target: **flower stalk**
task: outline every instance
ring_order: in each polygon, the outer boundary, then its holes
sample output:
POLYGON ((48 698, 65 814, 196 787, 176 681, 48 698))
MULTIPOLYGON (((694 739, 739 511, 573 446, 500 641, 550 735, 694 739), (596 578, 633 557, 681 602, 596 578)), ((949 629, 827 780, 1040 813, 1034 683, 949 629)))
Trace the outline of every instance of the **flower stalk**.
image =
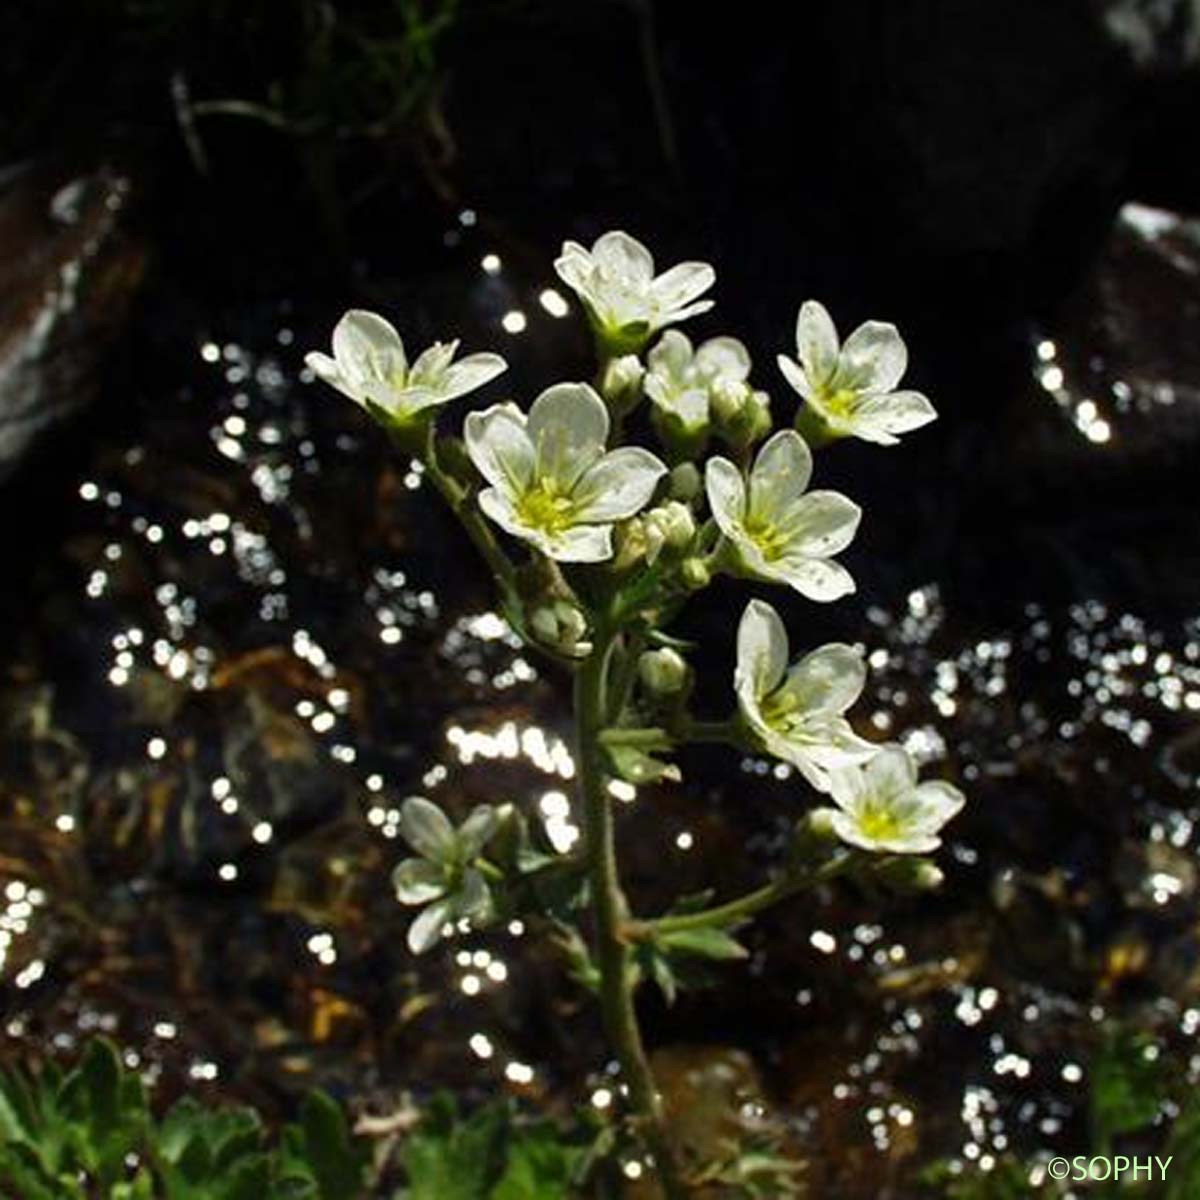
POLYGON ((625 927, 628 921, 628 905, 619 882, 613 814, 600 738, 606 722, 608 670, 616 635, 607 629, 598 633, 593 652, 576 670, 574 689, 578 788, 584 822, 585 850, 591 887, 595 929, 595 958, 600 977, 600 999, 605 1028, 619 1061, 631 1103, 656 1166, 667 1200, 687 1197, 686 1188, 666 1128, 661 1099, 644 1049, 634 1003, 635 980, 625 927))

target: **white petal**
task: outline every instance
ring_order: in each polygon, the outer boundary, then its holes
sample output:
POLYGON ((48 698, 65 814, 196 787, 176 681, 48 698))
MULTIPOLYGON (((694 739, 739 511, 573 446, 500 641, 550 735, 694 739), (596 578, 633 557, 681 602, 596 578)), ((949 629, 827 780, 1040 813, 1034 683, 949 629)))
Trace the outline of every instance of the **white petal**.
MULTIPOLYGON (((683 319, 679 313, 715 284, 715 272, 711 264, 693 261, 677 264, 654 280, 651 289, 653 299, 660 312, 675 314, 672 319, 677 320, 683 319)), ((709 300, 705 306, 712 306, 709 300)))
POLYGON ((831 560, 784 556, 770 564, 771 572, 778 578, 809 599, 821 603, 830 603, 855 592, 855 584, 853 578, 845 568, 831 560))
POLYGON ((396 329, 382 317, 366 310, 350 310, 341 319, 335 328, 332 339, 334 356, 344 376, 356 384, 373 379, 402 384, 407 366, 403 343, 396 329))
POLYGON ((507 370, 507 363, 500 355, 488 352, 479 352, 467 356, 448 367, 442 390, 448 399, 456 398, 483 386, 507 370))
POLYGON ((400 832, 407 842, 424 857, 434 862, 445 862, 453 859, 457 848, 457 843, 453 826, 440 808, 423 797, 411 797, 402 805, 399 823, 400 832))
POLYGON ((896 435, 917 429, 935 420, 938 414, 931 402, 921 393, 914 391, 900 391, 877 395, 868 395, 863 397, 854 409, 855 424, 868 422, 889 434, 896 435))
POLYGON ((699 388, 690 388, 677 394, 664 408, 678 417, 686 430, 695 431, 702 429, 709 421, 709 397, 707 391, 699 388))
POLYGON ((591 253, 593 260, 611 277, 625 282, 649 284, 654 274, 654 261, 648 249, 639 241, 623 231, 612 231, 601 236, 593 245, 591 253))
POLYGON ((868 321, 858 327, 847 339, 842 348, 833 385, 845 387, 864 392, 889 392, 898 384, 907 367, 907 349, 895 326, 889 323, 868 321))
POLYGON ((785 627, 776 610, 765 602, 756 599, 749 602, 740 620, 737 637, 737 660, 735 672, 735 690, 741 691, 743 686, 748 686, 755 697, 762 697, 773 691, 783 677, 787 667, 788 641, 785 627))
POLYGON ((511 404, 497 404, 481 412, 468 413, 464 423, 464 438, 469 457, 488 483, 510 497, 518 497, 527 489, 533 478, 535 466, 535 453, 528 434, 526 417, 511 404))
POLYGON ((667 468, 654 454, 640 447, 626 446, 609 452, 585 472, 572 492, 573 516, 581 522, 609 522, 633 516, 648 503, 659 481, 667 472, 667 468))
POLYGON ((563 245, 561 254, 554 264, 556 272, 562 280, 578 294, 583 294, 588 288, 593 265, 591 254, 578 243, 567 240, 563 245))
POLYGON ((776 433, 763 445, 750 472, 749 489, 749 513, 778 519, 804 492, 811 477, 812 467, 812 454, 800 434, 793 430, 785 429, 776 433))
POLYGON ((459 343, 457 339, 448 343, 436 342, 421 353, 413 364, 408 374, 407 382, 409 386, 440 390, 444 375, 456 353, 459 343))
POLYGON ((787 554, 813 558, 827 558, 846 548, 853 539, 862 517, 862 509, 842 494, 827 490, 819 490, 801 496, 777 518, 780 530, 789 536, 787 554))
POLYGON ((857 813, 868 794, 868 787, 863 767, 859 765, 846 765, 828 772, 828 790, 837 805, 846 812, 852 814, 857 813))
POLYGON ((612 557, 612 527, 608 525, 578 525, 552 535, 541 535, 538 539, 545 553, 557 562, 595 562, 606 561, 612 557))
POLYGON ((362 387, 345 377, 334 359, 320 352, 309 352, 305 357, 305 363, 314 373, 319 378, 351 399, 361 404, 365 397, 362 387))
MULTIPOLYGON (((812 385, 819 386, 829 380, 838 364, 839 344, 836 328, 826 308, 819 301, 809 300, 802 305, 798 313, 796 327, 797 355, 805 376, 812 385)), ((785 360, 781 356, 780 365, 792 383, 791 377, 784 365, 785 360)), ((792 382, 804 395, 808 394, 792 382)))
POLYGON ((459 851, 462 858, 467 861, 476 857, 494 834, 499 825, 499 812, 489 804, 476 806, 460 826, 457 832, 459 851))
POLYGON ((750 356, 744 344, 736 338, 723 336, 707 340, 698 349, 695 356, 697 369, 705 379, 711 381, 719 379, 741 382, 748 378, 751 368, 750 356))
POLYGON ((840 716, 819 716, 805 729, 805 736, 808 740, 805 750, 811 761, 827 774, 851 767, 859 767, 877 755, 879 746, 857 735, 846 719, 840 716))
POLYGON ((866 668, 862 655, 851 646, 841 643, 831 643, 820 647, 804 656, 788 671, 785 688, 796 700, 801 710, 808 713, 840 714, 852 705, 861 693, 866 681, 866 668))
POLYGON ((445 894, 445 877, 442 869, 438 864, 422 858, 410 858, 401 862, 393 873, 392 880, 397 896, 401 903, 410 905, 425 904, 445 894))
POLYGON ((891 744, 882 748, 866 766, 864 773, 867 790, 875 796, 899 796, 909 793, 914 789, 917 779, 917 769, 910 755, 902 746, 891 744))
POLYGON ((706 493, 710 510, 723 534, 731 538, 740 538, 745 535, 742 526, 746 513, 747 490, 745 482, 738 468, 730 461, 721 457, 713 457, 706 462, 705 477, 706 493))
POLYGON ((676 323, 681 322, 691 317, 708 311, 714 307, 714 300, 701 300, 685 307, 660 311, 653 326, 658 328, 667 323, 676 323))
POLYGON ((916 786, 913 796, 920 809, 919 820, 922 828, 934 833, 960 812, 965 803, 965 797, 960 790, 947 782, 939 780, 932 780, 916 786))
POLYGON ((531 406, 526 427, 529 438, 537 454, 536 474, 540 478, 553 479, 567 489, 571 488, 580 475, 603 454, 609 428, 609 415, 604 402, 589 385, 582 383, 565 383, 552 386, 541 393, 531 406))
POLYGON ((665 331, 647 356, 648 370, 653 373, 675 383, 682 382, 685 373, 693 359, 693 351, 691 342, 683 333, 675 330, 665 331))
POLYGON ((506 492, 494 487, 482 489, 476 498, 480 508, 486 516, 511 535, 542 545, 543 539, 541 532, 526 523, 518 514, 512 497, 506 492))
POLYGON ((810 399, 816 393, 817 388, 808 376, 802 366, 786 356, 779 354, 776 359, 778 367, 791 387, 806 399, 810 399))
POLYGON ((420 913, 409 927, 407 941, 410 951, 415 954, 422 954, 434 946, 441 936, 442 930, 451 920, 452 906, 449 899, 442 899, 431 904, 420 913))

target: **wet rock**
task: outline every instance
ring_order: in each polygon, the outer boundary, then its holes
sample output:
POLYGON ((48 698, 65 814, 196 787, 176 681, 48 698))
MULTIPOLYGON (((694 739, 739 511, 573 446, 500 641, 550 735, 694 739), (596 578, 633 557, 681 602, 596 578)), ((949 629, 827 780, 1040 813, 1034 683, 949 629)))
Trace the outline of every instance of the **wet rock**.
POLYGON ((1200 349, 1193 334, 1200 316, 1200 221, 1135 202, 1121 208, 1102 253, 1082 288, 1032 349, 1037 389, 1065 414, 1077 437, 1045 432, 1039 438, 1041 452, 1056 458, 1086 459, 1089 447, 1099 447, 1102 463, 1180 460, 1200 441, 1200 349))
POLYGON ((0 172, 0 481, 10 474, 40 435, 81 409, 93 395, 103 353, 120 324, 142 277, 145 264, 144 248, 129 234, 123 217, 130 191, 129 180, 108 167, 77 177, 49 167, 19 165, 0 172))
POLYGON ((1195 65, 1200 59, 1200 5, 1194 0, 1107 0, 1099 6, 1104 26, 1115 42, 1124 47, 1138 68, 1156 72, 1171 71, 1195 65))

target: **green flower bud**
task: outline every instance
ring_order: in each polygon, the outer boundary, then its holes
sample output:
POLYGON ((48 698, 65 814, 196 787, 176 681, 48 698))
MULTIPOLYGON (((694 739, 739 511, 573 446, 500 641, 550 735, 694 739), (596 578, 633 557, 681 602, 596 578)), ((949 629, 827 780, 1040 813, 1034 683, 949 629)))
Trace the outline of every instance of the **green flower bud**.
POLYGON ((678 652, 668 647, 644 652, 638 660, 638 672, 641 682, 648 692, 655 696, 665 697, 676 694, 685 686, 688 675, 688 668, 686 662, 678 652))
POLYGON ((720 427, 729 426, 738 419, 751 394, 751 388, 743 381, 724 378, 715 381, 710 390, 710 398, 711 412, 720 427))
POLYGON ((771 422, 768 393, 752 389, 746 384, 723 381, 715 385, 713 391, 713 410, 717 417, 718 433, 734 447, 748 447, 770 432, 771 422))
POLYGON ((833 822, 834 810, 827 807, 821 807, 811 811, 798 823, 797 832, 800 837, 806 840, 811 839, 825 842, 837 840, 837 833, 833 822))
POLYGON ((686 559, 681 565, 680 570, 681 577, 686 587, 690 590, 699 590, 707 586, 711 580, 711 571, 704 559, 694 557, 686 559))
POLYGON ((703 480, 699 468, 692 462, 685 462, 677 465, 671 470, 668 481, 669 494, 671 498, 688 504, 700 496, 703 488, 703 480))
POLYGON ((608 360, 601 385, 601 392, 606 403, 613 415, 624 415, 631 411, 642 398, 642 385, 645 369, 636 355, 627 354, 608 360))
POLYGON ((587 621, 581 610, 574 604, 566 600, 558 599, 547 605, 540 606, 533 611, 529 620, 530 630, 536 639, 548 647, 571 657, 582 657, 591 651, 590 643, 584 640, 587 632, 587 621))

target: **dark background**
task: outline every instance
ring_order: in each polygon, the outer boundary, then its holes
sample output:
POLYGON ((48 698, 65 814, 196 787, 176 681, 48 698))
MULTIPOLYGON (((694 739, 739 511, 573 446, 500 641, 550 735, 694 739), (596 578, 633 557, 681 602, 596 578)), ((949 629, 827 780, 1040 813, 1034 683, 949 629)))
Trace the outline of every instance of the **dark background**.
MULTIPOLYGON (((1087 1149, 1087 1099, 1061 1072, 1096 1055, 1101 1016, 1159 1032, 1188 1060, 1178 1016, 1197 994, 1196 765, 1200 311, 1200 14, 1186 0, 856 0, 788 5, 616 1, 108 2, 8 5, 0 19, 0 654, 0 873, 39 884, 51 898, 0 976, 6 1054, 66 1052, 102 1017, 178 1090, 198 1057, 221 1066, 213 1091, 289 1111, 298 1088, 314 1080, 361 1106, 446 1083, 474 1095, 502 1089, 505 1057, 536 1064, 530 1103, 561 1107, 578 1098, 602 1057, 586 1007, 550 955, 496 934, 491 950, 511 956, 511 982, 467 1003, 450 952, 412 963, 386 879, 402 849, 370 815, 427 788, 431 764, 448 770, 435 795, 451 810, 556 787, 526 760, 460 762, 446 732, 514 723, 566 734, 563 681, 505 682, 518 652, 461 624, 491 601, 462 539, 353 407, 298 381, 303 355, 350 305, 387 312, 413 347, 461 332, 468 349, 498 348, 513 366, 503 386, 524 403, 551 380, 591 374, 585 332, 538 309, 560 242, 621 226, 648 243, 663 266, 688 257, 715 264, 717 308, 687 330, 743 336, 782 424, 793 400, 773 364, 806 297, 826 302, 843 333, 867 317, 897 321, 940 420, 894 449, 840 443, 818 458, 818 484, 848 491, 868 514, 846 559, 860 587, 853 601, 817 608, 774 596, 801 646, 840 636, 878 652, 860 717, 872 738, 922 733, 931 770, 960 782, 971 798, 944 855, 949 882, 939 897, 890 903, 838 890, 778 912, 754 937, 752 966, 670 1009, 646 992, 644 1016, 658 1054, 742 1054, 823 1196, 922 1196, 918 1167, 962 1149, 964 1088, 988 1085, 1010 1152, 1087 1149), (880 1151, 864 1113, 895 1100, 914 1106, 918 1130, 880 1151), (331 734, 315 734, 303 704, 325 704, 332 679, 351 697, 331 734), (215 776, 231 778, 243 809, 221 815, 210 794, 215 776), (306 945, 321 930, 337 935, 337 965, 319 966, 306 945), (501 1049, 485 1067, 462 1044, 482 1027, 501 1049), (47 964, 36 988, 18 989, 12 974, 34 958, 47 964), (978 1023, 960 1017, 989 986, 1001 998, 978 1023), (997 1073, 1010 1049, 1033 1063, 1030 1077, 997 1073), (886 941, 905 947, 904 970, 872 957, 886 941), (833 957, 809 945, 818 925, 839 937, 833 957), (499 325, 511 308, 529 314, 519 337, 499 325), (175 649, 192 656, 181 680, 166 667, 175 649), (833 1082, 850 1080, 852 1101, 830 1104, 833 1082), (168 1046, 153 1031, 164 1016, 180 1028, 168 1046)), ((628 813, 623 859, 639 909, 712 881, 727 895, 762 880, 796 811, 795 787, 707 751, 684 759, 687 783, 628 813), (670 848, 688 830, 696 853, 670 848)), ((747 591, 724 581, 684 615, 708 707, 727 705, 732 631, 747 591)))

